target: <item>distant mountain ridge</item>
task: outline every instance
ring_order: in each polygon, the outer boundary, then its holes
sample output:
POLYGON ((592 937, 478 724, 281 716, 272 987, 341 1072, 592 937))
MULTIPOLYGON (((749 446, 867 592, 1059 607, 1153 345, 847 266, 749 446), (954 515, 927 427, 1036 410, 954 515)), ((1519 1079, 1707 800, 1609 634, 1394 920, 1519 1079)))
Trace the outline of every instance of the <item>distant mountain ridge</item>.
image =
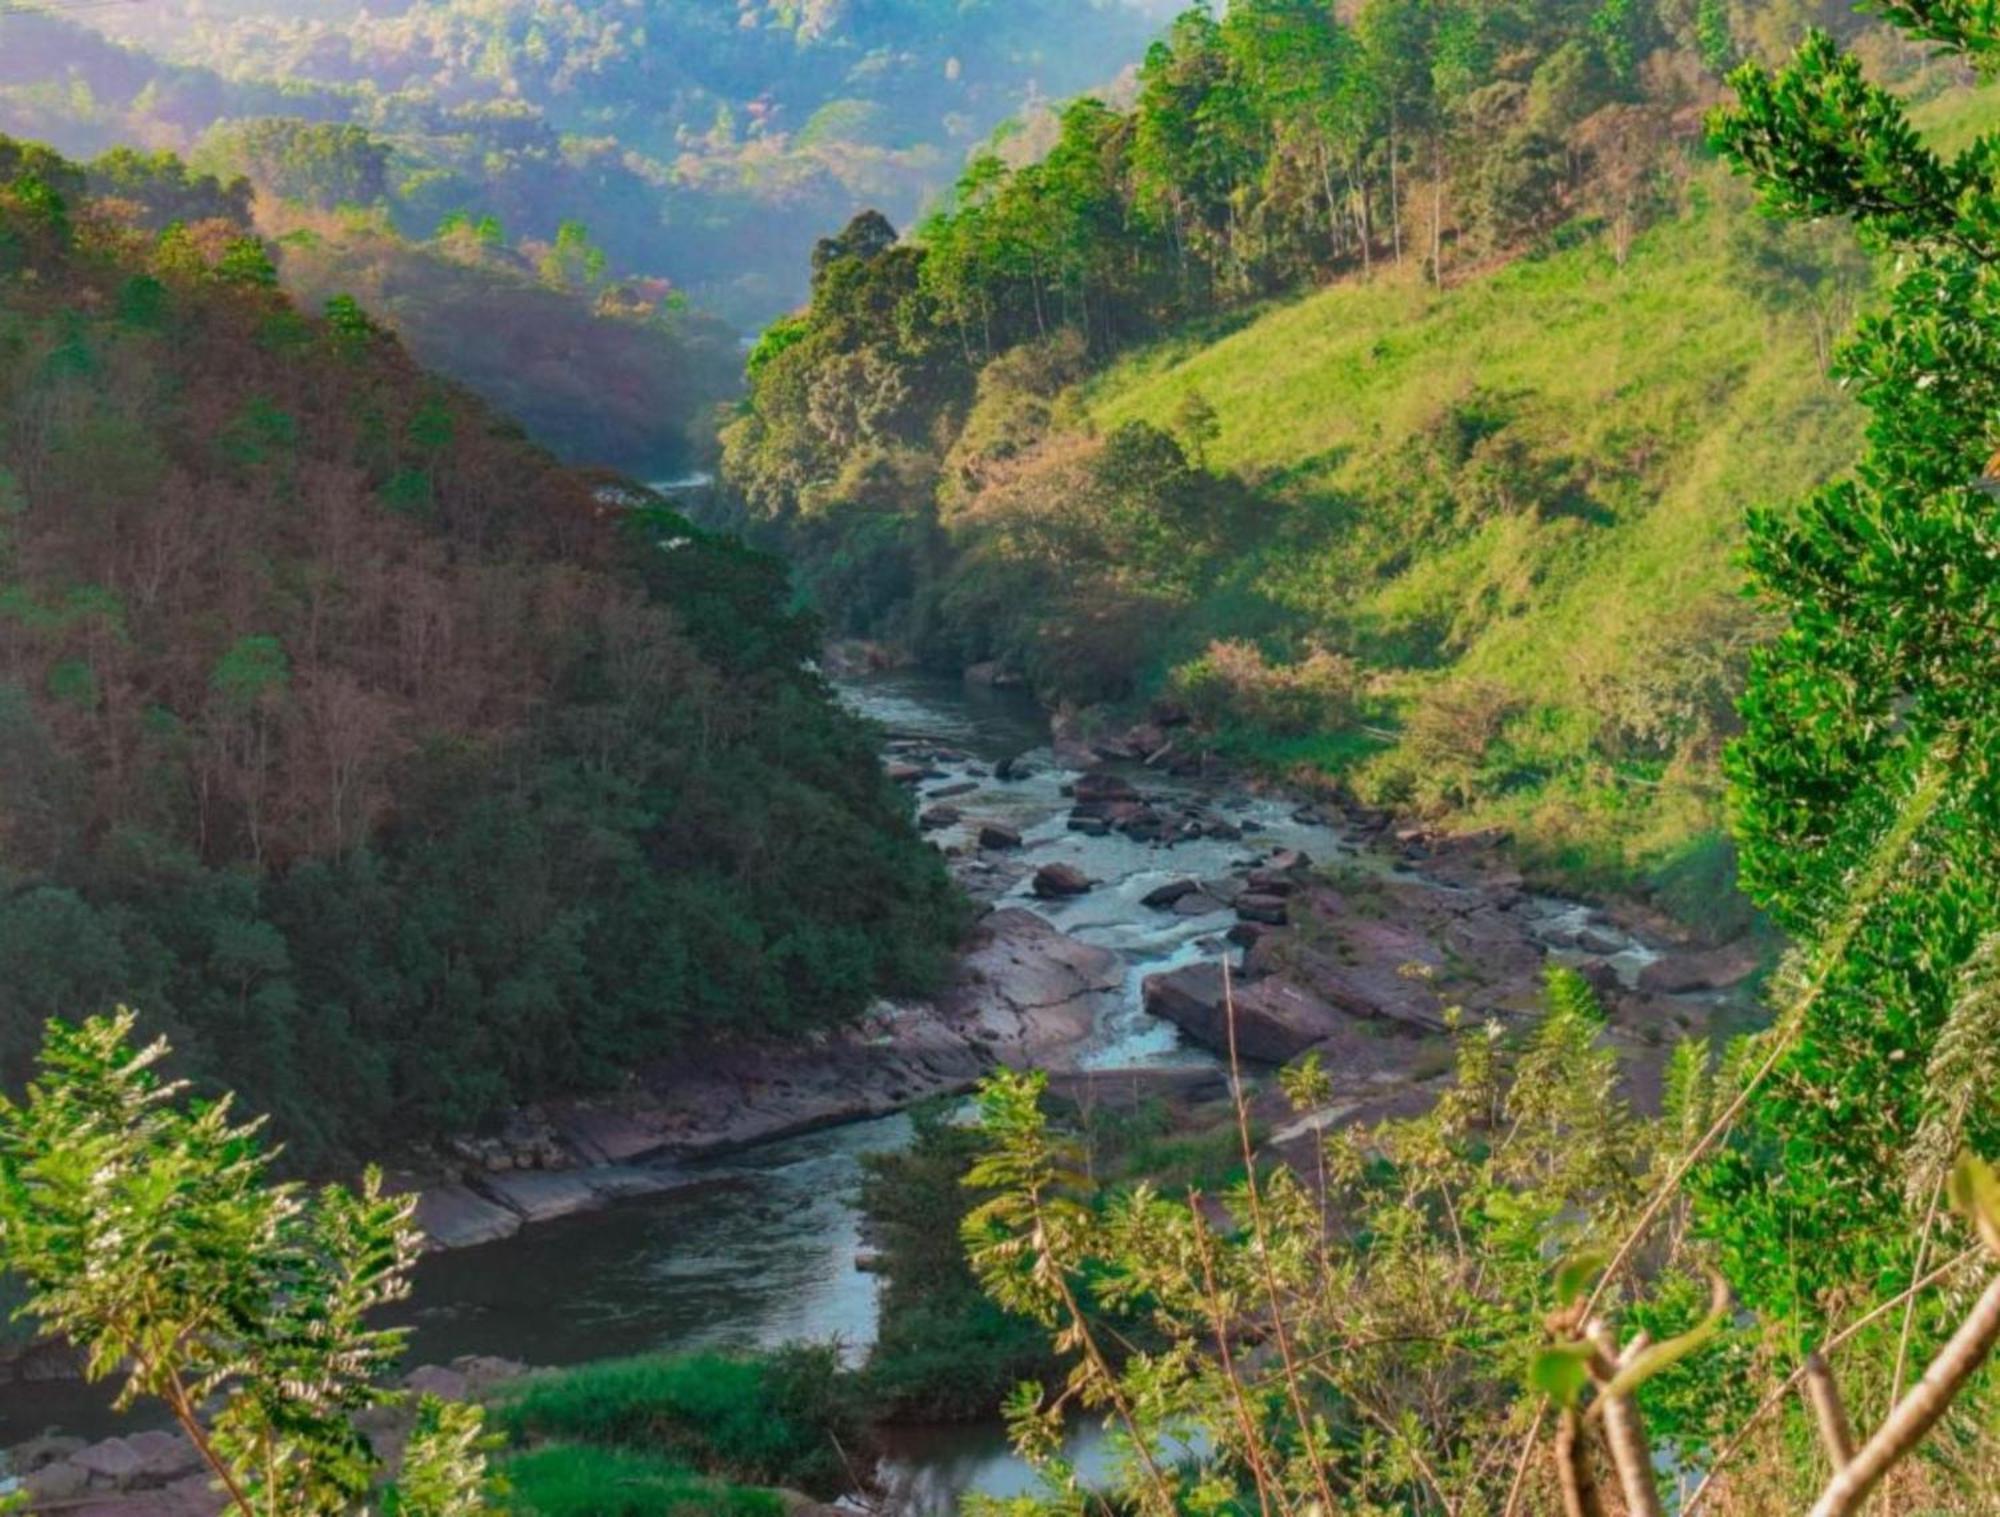
POLYGON ((665 275, 738 324, 759 325, 803 298, 805 254, 815 234, 871 203, 905 220, 954 179, 967 151, 1025 106, 1105 83, 1138 60, 1163 8, 1130 0, 1033 0, 1009 6, 986 0, 810 0, 797 4, 668 0, 556 5, 547 0, 429 0, 382 8, 222 4, 214 0, 168 0, 165 4, 95 9, 72 16, 0 14, 0 128, 88 155, 122 141, 198 152, 211 126, 250 117, 287 116, 362 125, 395 150, 386 202, 403 232, 422 237, 451 211, 495 215, 516 234, 552 238, 562 220, 583 221, 624 272, 665 275))

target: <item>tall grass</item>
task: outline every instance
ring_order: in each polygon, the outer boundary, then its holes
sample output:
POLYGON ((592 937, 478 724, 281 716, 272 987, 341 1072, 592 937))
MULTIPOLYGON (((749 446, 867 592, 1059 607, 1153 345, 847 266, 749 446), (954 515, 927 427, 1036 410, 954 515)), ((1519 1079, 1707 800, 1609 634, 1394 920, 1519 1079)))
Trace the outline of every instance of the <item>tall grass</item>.
POLYGON ((545 1442, 644 1451, 711 1475, 758 1485, 784 1485, 830 1496, 851 1486, 847 1453, 863 1443, 855 1389, 832 1348, 789 1348, 759 1359, 710 1353, 629 1358, 539 1375, 520 1383, 495 1407, 495 1424, 518 1442, 545 1442))

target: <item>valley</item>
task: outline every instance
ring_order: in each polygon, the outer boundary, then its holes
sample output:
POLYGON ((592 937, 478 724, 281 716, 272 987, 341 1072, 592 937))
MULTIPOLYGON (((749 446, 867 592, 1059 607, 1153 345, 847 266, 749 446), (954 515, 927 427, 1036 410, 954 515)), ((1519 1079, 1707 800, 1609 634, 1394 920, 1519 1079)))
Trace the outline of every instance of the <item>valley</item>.
POLYGON ((1014 1517, 1485 1513, 1521 1517, 1899 1510, 1976 1517, 2000 1503, 2000 1077, 2000 708, 1995 705, 2000 35, 1961 0, 1901 0, 1874 16, 1835 0, 1091 0, 402 0, 0 5, 0 1301, 0 1504, 91 1517, 1014 1517))

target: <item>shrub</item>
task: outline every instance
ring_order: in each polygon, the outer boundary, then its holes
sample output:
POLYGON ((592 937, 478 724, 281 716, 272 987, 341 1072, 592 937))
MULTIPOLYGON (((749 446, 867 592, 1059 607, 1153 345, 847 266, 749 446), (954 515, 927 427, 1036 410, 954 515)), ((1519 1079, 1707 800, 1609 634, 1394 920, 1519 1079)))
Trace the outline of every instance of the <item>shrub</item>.
POLYGON ((816 1494, 833 1495, 851 1485, 846 1456, 865 1444, 856 1388, 831 1347, 791 1347, 766 1357, 739 1357, 713 1353, 640 1357, 598 1363, 538 1376, 522 1384, 496 1408, 496 1423, 517 1440, 544 1439, 656 1451, 708 1473, 757 1484, 794 1486, 816 1494))
POLYGON ((1405 720, 1403 741, 1398 756, 1410 777, 1413 799, 1426 807, 1460 807, 1472 804, 1498 788, 1488 766, 1509 720, 1520 712, 1523 702, 1510 691, 1494 682, 1474 679, 1456 679, 1434 686, 1417 701, 1405 720))
POLYGON ((1240 640, 1215 640, 1199 657, 1175 671, 1174 691, 1203 724, 1212 728, 1238 722, 1281 735, 1299 735, 1348 725, 1354 718, 1361 676, 1357 664, 1346 656, 1315 644, 1296 664, 1272 664, 1255 644, 1240 640))
POLYGON ((868 1156, 862 1203, 872 1243, 879 1249, 884 1290, 880 1332, 864 1376, 874 1409, 879 1415, 931 1421, 989 1418, 1009 1390, 1021 1380, 1048 1371, 1054 1359, 1038 1324, 1000 1309, 978 1289, 958 1237, 963 1218, 979 1197, 963 1183, 981 1144, 977 1132, 954 1124, 943 1105, 916 1110, 914 1140, 906 1151, 868 1156))

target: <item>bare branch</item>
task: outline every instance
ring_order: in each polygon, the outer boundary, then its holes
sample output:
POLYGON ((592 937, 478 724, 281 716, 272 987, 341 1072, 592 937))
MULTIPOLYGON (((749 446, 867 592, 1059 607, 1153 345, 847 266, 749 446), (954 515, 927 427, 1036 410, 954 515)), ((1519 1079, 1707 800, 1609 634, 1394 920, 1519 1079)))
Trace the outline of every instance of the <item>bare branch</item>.
POLYGON ((1556 1472, 1566 1517, 1603 1517, 1603 1507, 1589 1459, 1589 1447, 1582 1418, 1572 1408, 1561 1412, 1554 1445, 1556 1472))
POLYGON ((1806 1398, 1813 1413, 1834 1472, 1842 1470, 1853 1460, 1856 1449, 1855 1437, 1836 1380, 1822 1355, 1816 1351, 1808 1354, 1803 1366, 1803 1380, 1806 1398))
MULTIPOLYGON (((1629 1517, 1665 1517, 1655 1480, 1650 1449, 1636 1404, 1629 1393, 1603 1394, 1600 1403, 1607 1447, 1619 1480, 1629 1517)), ((1644 1349, 1646 1341, 1643 1335, 1634 1339, 1621 1354, 1611 1328, 1599 1318, 1588 1323, 1585 1336, 1599 1352, 1592 1373, 1606 1380, 1644 1349)))

